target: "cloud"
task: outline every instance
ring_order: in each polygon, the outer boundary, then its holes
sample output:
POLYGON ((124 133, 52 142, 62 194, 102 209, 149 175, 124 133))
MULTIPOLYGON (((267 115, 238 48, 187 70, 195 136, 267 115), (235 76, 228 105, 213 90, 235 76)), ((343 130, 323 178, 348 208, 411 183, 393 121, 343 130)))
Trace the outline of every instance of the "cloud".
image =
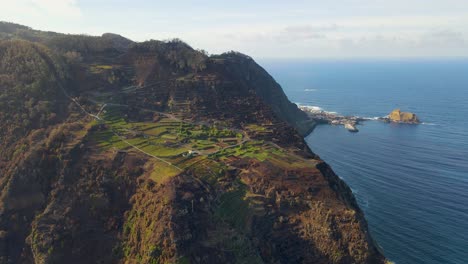
POLYGON ((266 31, 258 31, 254 30, 247 33, 240 30, 225 34, 214 34, 203 43, 198 44, 202 47, 207 48, 212 52, 223 52, 223 46, 259 57, 419 57, 468 56, 468 31, 462 29, 458 31, 450 28, 444 29, 435 29, 385 30, 381 31, 373 30, 350 30, 337 24, 329 27, 320 27, 307 25, 301 26, 292 26, 266 31), (218 44, 213 48, 209 47, 213 43, 218 44))
POLYGON ((280 31, 275 33, 275 39, 283 42, 298 41, 307 41, 326 38, 326 32, 335 31, 339 28, 336 24, 333 24, 328 26, 314 26, 310 25, 292 26, 286 27, 280 31))
POLYGON ((330 45, 328 52, 341 56, 348 56, 352 55, 360 57, 443 57, 447 56, 454 57, 464 57, 468 56, 468 41, 467 34, 462 32, 446 29, 432 30, 418 32, 413 32, 410 34, 401 34, 397 32, 377 33, 370 33, 359 38, 350 35, 336 40, 330 40, 330 45), (336 45, 332 44, 336 41, 336 45))
POLYGON ((255 43, 260 43, 264 42, 273 45, 276 43, 286 44, 293 43, 309 42, 320 39, 324 39, 327 37, 326 33, 338 30, 339 26, 332 24, 327 26, 299 25, 280 27, 271 26, 269 27, 261 27, 257 28, 253 27, 249 28, 238 28, 234 31, 224 32, 223 30, 217 31, 213 31, 209 33, 203 33, 206 35, 217 35, 216 39, 222 38, 229 39, 232 41, 255 43))
MULTIPOLYGON (((2 19, 13 21, 33 21, 38 19, 42 20, 59 19, 67 19, 79 18, 82 16, 81 9, 79 8, 77 0, 17 0, 13 1, 9 0, 0 0, 0 15, 2 19)), ((34 26, 33 24, 28 26, 34 26)))
POLYGON ((445 47, 449 48, 460 47, 464 47, 468 44, 466 36, 460 32, 449 30, 441 30, 433 31, 429 33, 425 34, 421 37, 421 45, 429 45, 435 47, 445 47))
POLYGON ((81 11, 78 5, 76 0, 31 0, 31 2, 35 8, 36 8, 41 12, 48 15, 52 15, 74 17, 81 17, 81 11))
POLYGON ((195 0, 187 1, 182 9, 180 3, 136 0, 131 4, 125 1, 105 0, 92 1, 78 0, 0 0, 0 19, 27 25, 39 29, 70 33, 81 33, 100 34, 104 32, 117 32, 138 41, 149 39, 164 39, 177 37, 185 40, 195 47, 208 50, 212 53, 219 53, 228 50, 237 50, 253 56, 266 57, 321 57, 326 56, 339 57, 360 56, 468 56, 468 0, 426 0, 396 0, 392 1, 378 0, 345 0, 313 1, 297 0, 292 3, 281 1, 253 1, 243 0, 228 3, 202 0, 207 5, 201 5, 195 0), (247 2, 249 7, 245 9, 247 2))

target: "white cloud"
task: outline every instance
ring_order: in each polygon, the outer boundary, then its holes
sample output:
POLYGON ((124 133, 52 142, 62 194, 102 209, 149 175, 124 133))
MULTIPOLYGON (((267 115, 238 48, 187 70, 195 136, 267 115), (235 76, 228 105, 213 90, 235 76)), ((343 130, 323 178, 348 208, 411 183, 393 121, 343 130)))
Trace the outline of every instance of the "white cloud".
POLYGON ((450 30, 437 30, 424 35, 421 38, 422 45, 429 45, 439 47, 445 47, 450 48, 467 46, 467 39, 465 35, 459 32, 454 31, 450 30))
POLYGON ((273 21, 246 26, 240 25, 224 28, 211 27, 202 31, 198 31, 194 34, 190 32, 180 32, 179 36, 198 47, 202 47, 213 53, 218 53, 230 49, 238 50, 259 57, 367 57, 372 56, 376 57, 443 56, 468 56, 468 15, 466 12, 460 15, 449 16, 445 15, 364 16, 341 18, 324 18, 318 19, 312 18, 308 21, 284 24, 273 21))
POLYGON ((81 11, 78 5, 76 0, 31 0, 32 5, 40 11, 38 12, 43 12, 44 14, 58 16, 81 17, 81 11))
POLYGON ((291 2, 279 1, 258 1, 240 0, 236 2, 222 3, 215 1, 203 1, 207 5, 202 5, 193 1, 184 2, 183 9, 181 3, 137 0, 132 3, 128 1, 102 0, 91 1, 77 0, 0 0, 0 19, 27 25, 37 29, 71 33, 85 33, 98 35, 104 32, 115 32, 139 41, 155 39, 181 38, 196 48, 203 48, 212 53, 219 53, 228 50, 237 50, 256 57, 380 56, 468 56, 468 0, 341 0, 319 1, 291 0, 291 2), (247 9, 245 3, 249 3, 247 9))
POLYGON ((79 18, 83 16, 76 0, 13 0, 15 1, 7 0, 0 0, 0 20, 5 20, 13 22, 24 23, 30 26, 34 27, 42 21, 48 21, 56 19, 67 20, 79 18))

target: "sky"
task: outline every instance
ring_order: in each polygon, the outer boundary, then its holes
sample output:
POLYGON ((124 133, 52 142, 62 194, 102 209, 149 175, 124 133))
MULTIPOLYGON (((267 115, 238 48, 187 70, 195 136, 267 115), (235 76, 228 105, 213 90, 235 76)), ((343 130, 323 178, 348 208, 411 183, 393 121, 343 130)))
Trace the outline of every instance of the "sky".
POLYGON ((117 33, 136 41, 143 41, 151 39, 164 40, 174 38, 180 38, 195 48, 205 50, 212 54, 216 54, 232 50, 239 51, 257 58, 375 58, 387 57, 391 58, 414 57, 468 57, 468 0, 274 0, 240 0, 232 1, 198 0, 145 1, 141 0, 126 1, 118 0, 0 0, 0 20, 22 24, 36 29, 66 33, 98 35, 108 32, 117 33))

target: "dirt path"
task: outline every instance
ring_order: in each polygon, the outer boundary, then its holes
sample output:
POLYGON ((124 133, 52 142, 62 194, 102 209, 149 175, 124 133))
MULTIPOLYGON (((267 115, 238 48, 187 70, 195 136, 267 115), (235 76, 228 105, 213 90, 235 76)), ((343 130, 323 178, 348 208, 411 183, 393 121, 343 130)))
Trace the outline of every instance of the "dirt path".
MULTIPOLYGON (((123 137, 116 132, 112 127, 111 130, 114 135, 118 137, 124 142, 133 148, 140 152, 167 164, 174 167, 180 171, 184 171, 181 168, 163 159, 149 153, 129 142, 123 137)), ((103 112, 105 108, 105 107, 110 104, 103 104, 100 109, 98 113, 95 115, 90 113, 74 98, 69 95, 63 87, 60 87, 63 92, 67 98, 68 98, 76 104, 81 110, 83 112, 87 115, 97 120, 102 121, 106 121, 99 117, 99 114, 103 112)))

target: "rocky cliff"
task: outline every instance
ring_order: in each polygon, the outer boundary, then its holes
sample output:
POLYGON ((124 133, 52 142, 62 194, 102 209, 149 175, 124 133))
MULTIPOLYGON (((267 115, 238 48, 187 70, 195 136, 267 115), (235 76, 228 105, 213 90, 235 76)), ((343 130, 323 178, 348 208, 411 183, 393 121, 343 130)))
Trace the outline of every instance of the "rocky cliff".
POLYGON ((294 104, 290 103, 279 85, 250 57, 237 53, 209 56, 180 41, 134 43, 118 35, 106 34, 101 37, 67 35, 38 31, 14 24, 0 23, 0 251, 0 263, 381 263, 385 261, 369 234, 366 221, 349 188, 325 163, 308 148, 298 131, 305 133, 312 124, 294 104))
POLYGON ((408 112, 403 112, 399 109, 394 109, 388 116, 388 117, 391 122, 402 123, 416 124, 420 123, 420 121, 416 114, 408 112))

